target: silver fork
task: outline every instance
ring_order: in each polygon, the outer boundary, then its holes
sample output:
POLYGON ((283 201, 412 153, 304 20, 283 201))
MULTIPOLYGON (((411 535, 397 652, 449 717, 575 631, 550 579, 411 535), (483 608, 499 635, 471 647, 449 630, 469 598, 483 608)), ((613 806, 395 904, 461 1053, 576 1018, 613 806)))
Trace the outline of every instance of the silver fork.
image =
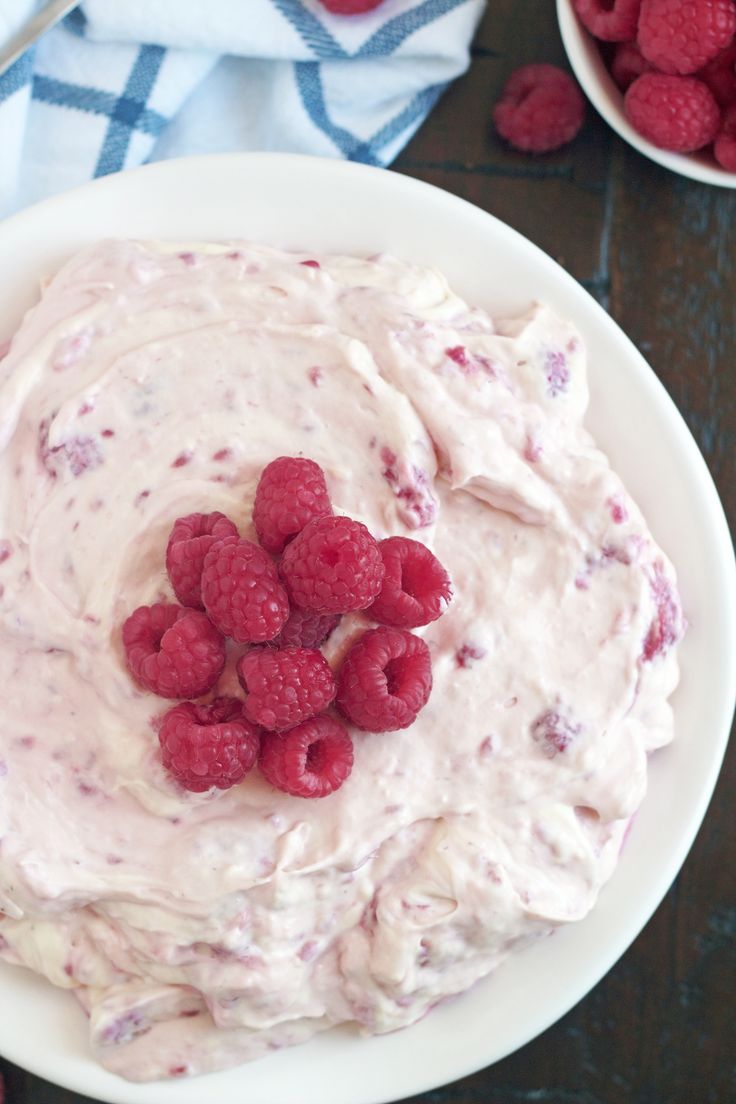
POLYGON ((30 19, 0 50, 0 76, 4 73, 23 53, 66 15, 79 5, 80 0, 53 0, 47 3, 36 13, 30 19))

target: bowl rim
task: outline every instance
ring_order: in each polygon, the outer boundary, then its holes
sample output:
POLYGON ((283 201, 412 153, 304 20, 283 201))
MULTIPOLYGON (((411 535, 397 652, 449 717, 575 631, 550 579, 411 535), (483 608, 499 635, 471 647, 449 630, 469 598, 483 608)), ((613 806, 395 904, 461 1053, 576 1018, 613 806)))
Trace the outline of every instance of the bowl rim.
MULTIPOLYGON (((702 511, 708 514, 707 538, 715 550, 724 609, 736 609, 736 562, 724 513, 708 468, 674 402, 635 346, 602 307, 563 269, 537 246, 489 213, 463 199, 423 181, 369 166, 291 154, 261 153, 212 155, 165 161, 94 181, 16 214, 0 226, 0 240, 36 236, 45 222, 62 224, 64 240, 72 233, 64 223, 65 209, 85 208, 85 229, 91 206, 100 203, 126 226, 132 216, 119 214, 121 188, 131 203, 150 203, 150 217, 169 217, 164 204, 170 190, 186 197, 189 178, 196 178, 210 205, 215 201, 217 182, 228 176, 228 193, 238 181, 275 173, 324 186, 325 174, 341 188, 383 197, 389 191, 388 203, 447 215, 456 233, 491 238, 513 249, 559 289, 559 296, 580 303, 580 314, 593 318, 613 350, 626 358, 641 390, 640 398, 665 420, 683 464, 701 496, 702 511)), ((619 918, 616 934, 575 982, 542 1016, 532 1008, 524 1035, 501 1053, 462 1057, 462 1047, 448 1049, 442 1082, 437 1080, 429 1053, 423 1067, 389 1093, 376 1094, 350 1079, 350 1104, 384 1104, 472 1073, 526 1044, 572 1008, 605 975, 651 918, 685 859, 700 826, 716 782, 728 740, 736 688, 736 623, 724 616, 722 631, 724 679, 719 685, 718 719, 705 776, 676 847, 668 851, 653 886, 628 914, 619 918)), ((234 1071, 208 1075, 208 1081, 131 1084, 112 1077, 89 1062, 65 1063, 61 1075, 50 1047, 39 1056, 32 1037, 25 1037, 9 1048, 0 1024, 0 1039, 6 1058, 72 1090, 91 1093, 114 1104, 171 1104, 198 1100, 203 1086, 213 1089, 234 1071)), ((346 1088, 325 1085, 320 1100, 327 1104, 347 1104, 346 1088)), ((400 1047, 405 1031, 379 1038, 384 1045, 400 1047)), ((41 989, 35 975, 27 975, 35 993, 41 989)), ((451 1010, 439 1008, 432 1017, 442 1017, 451 1016, 451 1010)), ((374 1053, 370 1040, 362 1042, 366 1055, 374 1053)), ((235 1068, 238 1076, 246 1077, 247 1065, 235 1068)), ((2 968, 18 977, 22 972, 9 966, 2 968)), ((582 929, 578 923, 559 934, 582 929)))
POLYGON ((573 0, 556 0, 556 10, 561 37, 568 60, 581 87, 597 111, 619 136, 638 151, 659 165, 677 174, 703 183, 731 189, 736 188, 736 174, 719 167, 697 153, 683 154, 660 149, 639 134, 628 121, 623 111, 623 95, 603 63, 596 39, 581 23, 573 8, 573 0))

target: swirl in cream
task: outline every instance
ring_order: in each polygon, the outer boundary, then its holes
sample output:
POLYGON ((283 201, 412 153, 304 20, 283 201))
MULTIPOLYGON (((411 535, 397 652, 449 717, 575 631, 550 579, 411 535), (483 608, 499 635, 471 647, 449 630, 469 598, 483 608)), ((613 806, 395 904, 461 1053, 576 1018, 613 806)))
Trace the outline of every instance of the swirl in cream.
MULTIPOLYGON (((672 739, 668 698, 678 679, 674 646, 683 628, 671 568, 608 462, 582 426, 587 399, 584 349, 573 327, 542 308, 496 323, 452 294, 441 274, 389 258, 309 257, 251 245, 186 247, 108 241, 75 256, 50 282, 0 364, 0 669, 4 694, 0 752, 0 954, 75 992, 90 1016, 92 1046, 105 1067, 138 1080, 205 1071, 241 1062, 347 1020, 374 1034, 412 1024, 441 999, 464 990, 525 942, 586 915, 615 866, 627 823, 645 795, 647 753, 672 739), (171 595, 163 568, 166 537, 177 515, 222 510, 250 537, 253 494, 262 466, 280 454, 307 455, 324 467, 334 508, 364 522, 377 537, 408 534, 431 545, 453 578, 456 596, 444 618, 419 631, 432 651, 435 690, 415 725, 402 733, 355 734, 355 769, 339 793, 312 803, 276 792, 255 772, 226 794, 181 792, 160 766, 155 724, 167 704, 136 687, 124 666, 118 629, 135 606, 171 595)), ((351 614, 325 646, 334 665, 366 621, 351 614)), ((232 647, 219 692, 238 692, 232 666, 243 648, 232 647)))

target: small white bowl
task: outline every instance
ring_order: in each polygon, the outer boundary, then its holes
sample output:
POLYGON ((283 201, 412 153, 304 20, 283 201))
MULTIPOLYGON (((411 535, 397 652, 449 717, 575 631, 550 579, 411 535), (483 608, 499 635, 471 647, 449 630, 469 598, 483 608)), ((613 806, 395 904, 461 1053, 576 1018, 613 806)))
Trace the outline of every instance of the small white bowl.
POLYGON ((614 130, 633 147, 655 162, 680 175, 709 184, 736 189, 736 174, 719 167, 709 152, 686 154, 673 153, 659 148, 640 135, 631 125, 624 114, 623 95, 606 68, 596 39, 583 27, 574 11, 572 0, 556 0, 558 21, 563 42, 570 64, 583 90, 595 108, 614 130))

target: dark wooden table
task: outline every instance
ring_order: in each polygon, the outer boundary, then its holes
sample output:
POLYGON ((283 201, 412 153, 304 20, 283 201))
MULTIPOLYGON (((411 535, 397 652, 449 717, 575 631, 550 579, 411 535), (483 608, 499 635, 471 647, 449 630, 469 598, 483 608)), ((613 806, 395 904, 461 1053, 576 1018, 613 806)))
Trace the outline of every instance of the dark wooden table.
MULTIPOLYGON (((589 108, 586 126, 572 147, 534 160, 503 148, 489 127, 489 111, 507 74, 520 63, 543 61, 565 64, 551 0, 492 0, 476 39, 471 70, 447 94, 394 167, 464 197, 509 223, 556 258, 601 302, 645 354, 684 415, 709 464, 732 524, 736 516, 734 449, 736 438, 736 192, 698 184, 670 174, 632 151, 589 108)), ((651 922, 618 964, 587 998, 536 1041, 502 1062, 450 1086, 413 1098, 410 1104, 736 1104, 736 894, 733 889, 736 852, 732 795, 736 793, 736 750, 732 746, 704 824, 684 868, 651 922)), ((82 1104, 82 1099, 0 1062, 7 1084, 7 1104, 82 1104)), ((13 1014, 0 1000, 0 1015, 13 1014)))

